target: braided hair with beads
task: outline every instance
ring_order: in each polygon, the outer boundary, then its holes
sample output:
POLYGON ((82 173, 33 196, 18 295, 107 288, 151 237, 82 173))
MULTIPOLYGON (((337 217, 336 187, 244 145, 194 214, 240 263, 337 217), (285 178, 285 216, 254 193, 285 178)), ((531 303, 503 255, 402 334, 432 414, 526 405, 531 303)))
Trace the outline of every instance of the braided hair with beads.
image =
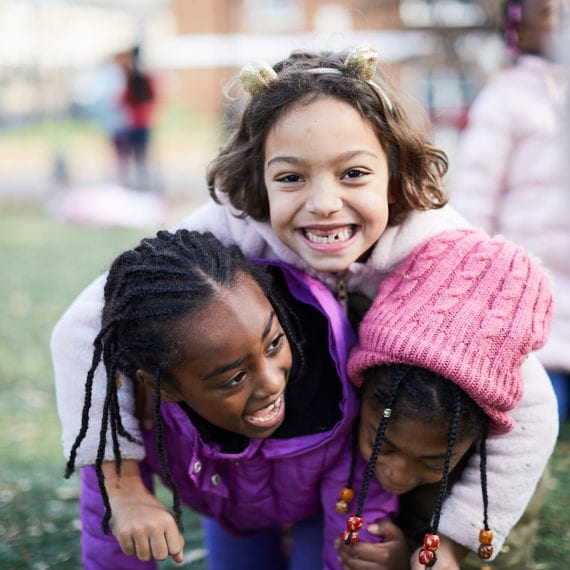
MULTIPOLYGON (((479 442, 481 458, 481 481, 484 509, 484 530, 491 534, 487 521, 486 458, 487 416, 471 398, 453 382, 438 374, 426 369, 406 364, 391 364, 367 369, 364 374, 365 379, 362 390, 363 400, 382 413, 369 461, 363 477, 356 512, 348 518, 343 537, 346 544, 357 543, 359 529, 363 526, 362 513, 367 492, 382 445, 388 422, 401 418, 412 419, 420 418, 428 424, 447 426, 447 446, 437 500, 431 524, 424 538, 419 557, 420 563, 431 566, 436 562, 436 551, 439 544, 438 529, 442 506, 449 489, 450 465, 455 443, 470 437, 479 442)), ((493 552, 490 541, 479 555, 483 558, 489 558, 493 552)))
POLYGON ((110 533, 111 506, 105 486, 102 466, 107 446, 107 435, 109 430, 116 470, 120 474, 121 463, 120 438, 137 441, 124 427, 121 418, 118 394, 122 377, 135 378, 138 369, 152 371, 154 379, 154 419, 158 452, 162 470, 173 495, 173 510, 177 524, 181 528, 181 513, 179 492, 170 472, 164 446, 161 410, 161 386, 172 382, 170 372, 179 362, 183 355, 175 332, 177 323, 209 304, 220 291, 234 286, 240 277, 246 275, 254 279, 267 296, 288 338, 299 369, 303 367, 300 325, 281 296, 277 287, 272 287, 271 275, 263 265, 247 261, 237 246, 224 246, 213 234, 178 230, 175 234, 160 230, 155 238, 142 240, 138 246, 119 255, 111 265, 105 287, 101 330, 95 339, 92 363, 86 379, 81 428, 71 450, 65 473, 67 479, 74 472, 77 452, 88 430, 94 375, 100 363, 104 364, 107 383, 95 469, 105 509, 102 527, 105 533, 110 533))

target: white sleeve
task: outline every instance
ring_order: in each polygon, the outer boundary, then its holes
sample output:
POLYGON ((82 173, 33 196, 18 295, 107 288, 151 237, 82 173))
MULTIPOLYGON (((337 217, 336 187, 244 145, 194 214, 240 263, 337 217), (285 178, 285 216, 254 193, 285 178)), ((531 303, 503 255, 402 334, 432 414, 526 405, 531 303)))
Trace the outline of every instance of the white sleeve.
MULTIPOLYGON (((56 386, 56 398, 59 416, 62 424, 62 440, 65 457, 69 457, 71 448, 81 428, 82 412, 85 393, 85 381, 93 356, 93 342, 100 329, 101 311, 103 304, 103 291, 106 274, 96 279, 72 304, 57 323, 52 333, 51 346, 56 386)), ((95 374, 92 391, 92 402, 89 418, 89 428, 86 436, 81 445, 77 456, 76 467, 80 467, 94 463, 97 453, 102 410, 106 392, 106 378, 102 362, 95 374)), ((136 438, 140 440, 140 429, 134 415, 134 402, 131 382, 125 382, 119 391, 119 398, 124 428, 136 438)), ((121 449, 123 458, 141 460, 144 456, 144 448, 140 445, 121 439, 121 449)), ((105 459, 112 459, 112 443, 108 440, 106 450, 105 459)))
MULTIPOLYGON (((494 532, 494 556, 499 553, 506 537, 522 515, 532 497, 555 446, 558 433, 558 419, 556 398, 549 377, 535 355, 531 354, 521 367, 524 384, 524 394, 520 404, 510 413, 516 424, 512 432, 502 436, 489 438, 487 445, 487 468, 489 508, 489 526, 494 532)), ((451 494, 444 503, 439 528, 440 532, 473 551, 477 552, 479 531, 483 526, 483 509, 479 466, 481 456, 475 455, 470 461, 461 478, 454 486, 451 494)))
MULTIPOLYGON (((54 327, 51 340, 52 359, 54 368, 58 412, 62 426, 62 440, 65 457, 69 457, 71 448, 80 430, 86 378, 93 357, 93 342, 100 329, 101 312, 103 305, 103 292, 106 275, 102 275, 83 291, 67 310, 54 327)), ((210 230, 225 243, 233 242, 241 245, 241 241, 247 239, 247 247, 256 254, 262 245, 247 222, 230 215, 229 208, 217 205, 211 200, 181 222, 180 227, 202 231, 210 230)), ((106 382, 104 368, 102 363, 97 369, 94 379, 88 432, 77 453, 76 467, 94 464, 97 453, 102 410, 106 392, 106 382)), ((125 382, 119 391, 119 400, 123 425, 135 438, 140 439, 140 428, 134 414, 134 401, 131 382, 125 382)), ((145 455, 144 447, 121 438, 121 454, 123 458, 141 460, 145 455)), ((108 442, 105 459, 112 459, 112 446, 108 442)))

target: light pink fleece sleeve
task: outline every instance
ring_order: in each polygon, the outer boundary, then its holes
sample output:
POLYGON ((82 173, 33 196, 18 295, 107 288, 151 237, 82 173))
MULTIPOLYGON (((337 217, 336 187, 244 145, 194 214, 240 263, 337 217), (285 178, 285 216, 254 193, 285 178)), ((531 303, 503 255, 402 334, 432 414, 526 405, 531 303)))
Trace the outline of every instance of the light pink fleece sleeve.
MULTIPOLYGON (((556 398, 547 374, 535 355, 530 355, 521 368, 524 381, 524 395, 519 405, 510 413, 515 422, 514 431, 502 436, 489 438, 487 448, 487 461, 489 512, 489 524, 494 533, 494 556, 498 555, 506 537, 522 515, 535 490, 554 448, 558 433, 558 419, 556 398)), ((481 456, 475 455, 463 473, 461 479, 454 486, 451 494, 445 501, 439 527, 440 532, 473 551, 477 552, 479 531, 483 526, 483 510, 479 468, 481 456)))

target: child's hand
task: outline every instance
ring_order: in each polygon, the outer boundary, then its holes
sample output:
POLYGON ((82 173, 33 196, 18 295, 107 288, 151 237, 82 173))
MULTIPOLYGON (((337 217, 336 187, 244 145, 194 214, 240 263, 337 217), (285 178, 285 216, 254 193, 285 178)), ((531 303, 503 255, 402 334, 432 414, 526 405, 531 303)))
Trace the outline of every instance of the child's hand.
POLYGON ((118 541, 124 554, 137 557, 140 561, 159 560, 166 560, 170 554, 174 561, 179 563, 183 561, 184 540, 171 513, 143 484, 136 461, 126 460, 121 465, 121 477, 116 476, 114 462, 103 463, 105 482, 109 497, 112 513, 110 524, 111 529, 118 541))
POLYGON ((170 554, 176 562, 182 562, 184 540, 178 529, 175 519, 165 506, 155 497, 147 491, 146 493, 130 493, 126 496, 116 496, 110 500, 113 514, 110 525, 113 532, 125 554, 131 556, 135 555, 140 561, 147 561, 151 559, 165 560, 170 554))
MULTIPOLYGON (((440 544, 437 551, 437 564, 433 567, 439 570, 460 570, 461 564, 469 552, 466 548, 454 542, 449 538, 444 535, 440 535, 440 544)), ((420 547, 412 554, 410 565, 411 570, 425 570, 425 566, 420 564, 418 556, 420 547)))
POLYGON ((345 545, 339 537, 335 544, 343 570, 409 570, 410 551, 402 531, 394 524, 388 521, 379 521, 368 526, 367 529, 370 534, 383 537, 383 543, 368 543, 360 541, 351 546, 345 545))

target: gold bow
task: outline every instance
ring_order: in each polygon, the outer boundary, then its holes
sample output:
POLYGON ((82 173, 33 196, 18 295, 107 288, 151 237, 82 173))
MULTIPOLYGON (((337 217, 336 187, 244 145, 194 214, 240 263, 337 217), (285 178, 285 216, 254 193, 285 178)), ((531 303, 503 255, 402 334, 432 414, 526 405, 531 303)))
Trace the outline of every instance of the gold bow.
POLYGON ((276 73, 270 65, 264 62, 254 62, 243 67, 240 73, 240 80, 245 91, 251 95, 254 96, 263 92, 270 83, 277 80, 278 77, 276 73))
POLYGON ((375 75, 378 62, 378 52, 375 47, 369 44, 364 44, 366 45, 359 46, 350 51, 344 62, 345 66, 360 79, 364 81, 370 81, 375 75))

